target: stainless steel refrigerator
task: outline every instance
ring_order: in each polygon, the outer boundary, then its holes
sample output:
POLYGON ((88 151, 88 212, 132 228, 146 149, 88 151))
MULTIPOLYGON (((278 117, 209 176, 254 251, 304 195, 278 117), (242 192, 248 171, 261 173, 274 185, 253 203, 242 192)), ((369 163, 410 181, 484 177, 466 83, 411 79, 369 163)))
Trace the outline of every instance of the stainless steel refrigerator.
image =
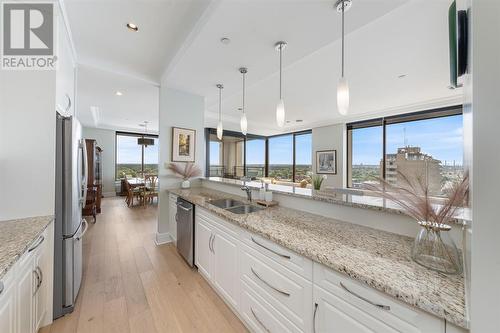
POLYGON ((87 175, 88 170, 87 161, 86 146, 82 136, 82 128, 78 120, 73 117, 64 117, 56 113, 56 177, 55 218, 54 259, 53 318, 57 318, 73 311, 80 287, 82 279, 83 260, 82 255, 82 238, 88 226, 87 222, 82 216, 82 208, 86 201, 87 175))

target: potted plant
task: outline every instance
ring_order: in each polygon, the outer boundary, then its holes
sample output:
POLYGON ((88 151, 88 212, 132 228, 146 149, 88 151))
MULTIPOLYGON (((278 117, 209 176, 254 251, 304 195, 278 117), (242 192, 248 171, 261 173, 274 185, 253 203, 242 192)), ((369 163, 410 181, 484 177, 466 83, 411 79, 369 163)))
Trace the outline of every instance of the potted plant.
POLYGON ((322 184, 325 179, 327 179, 327 176, 325 175, 317 175, 317 174, 312 176, 312 182, 314 190, 320 190, 322 184))
POLYGON ((451 229, 450 221, 454 219, 458 210, 468 205, 469 191, 469 179, 468 172, 465 172, 462 178, 454 183, 448 191, 442 203, 436 203, 434 198, 430 195, 429 187, 419 176, 412 179, 398 171, 400 185, 394 185, 384 180, 380 179, 380 185, 366 184, 365 188, 373 191, 381 196, 394 202, 408 215, 417 221, 421 227, 420 231, 414 241, 411 254, 412 259, 423 266, 447 274, 460 274, 462 270, 462 262, 459 251, 449 233, 451 229))
POLYGON ((175 175, 183 179, 183 180, 181 184, 181 188, 190 188, 190 179, 201 175, 201 170, 198 166, 193 163, 185 163, 184 166, 179 165, 181 164, 176 163, 171 163, 168 165, 168 169, 172 171, 175 175))

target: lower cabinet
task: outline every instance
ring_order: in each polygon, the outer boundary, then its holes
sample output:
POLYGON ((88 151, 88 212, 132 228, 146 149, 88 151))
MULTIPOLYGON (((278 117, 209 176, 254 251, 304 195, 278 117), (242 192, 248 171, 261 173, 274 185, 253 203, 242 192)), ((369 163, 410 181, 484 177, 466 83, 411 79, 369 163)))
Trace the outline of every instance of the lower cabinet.
MULTIPOLYGON (((355 333, 445 333, 447 329, 445 321, 418 309, 411 307, 325 266, 290 251, 260 236, 251 233, 214 215, 202 208, 196 207, 195 224, 195 262, 200 273, 253 332, 355 333)), ((468 332, 460 329, 453 332, 468 332)))
POLYGON ((239 305, 239 291, 240 291, 238 279, 238 242, 237 238, 233 236, 229 226, 216 217, 201 209, 196 209, 195 220, 195 254, 196 258, 195 262, 200 273, 213 285, 228 304, 237 309, 239 305))
POLYGON ((177 212, 177 206, 176 204, 177 200, 177 196, 172 194, 169 194, 169 222, 168 231, 174 242, 178 241, 177 240, 177 222, 176 218, 177 212))
POLYGON ((33 243, 29 248, 3 278, 0 282, 0 332, 4 333, 32 333, 37 332, 39 328, 51 322, 51 306, 50 297, 52 290, 50 282, 52 276, 53 240, 53 226, 51 223, 44 232, 33 243))

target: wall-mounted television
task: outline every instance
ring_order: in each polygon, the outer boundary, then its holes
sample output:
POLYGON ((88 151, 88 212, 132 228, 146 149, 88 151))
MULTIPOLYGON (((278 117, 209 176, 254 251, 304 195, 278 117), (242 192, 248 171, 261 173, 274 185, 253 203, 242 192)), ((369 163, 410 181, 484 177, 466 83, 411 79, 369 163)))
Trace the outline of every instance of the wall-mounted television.
POLYGON ((459 77, 467 72, 468 58, 468 31, 467 12, 464 10, 457 10, 456 0, 454 0, 450 6, 448 14, 449 34, 449 47, 450 69, 450 85, 453 89, 462 86, 458 81, 459 77))

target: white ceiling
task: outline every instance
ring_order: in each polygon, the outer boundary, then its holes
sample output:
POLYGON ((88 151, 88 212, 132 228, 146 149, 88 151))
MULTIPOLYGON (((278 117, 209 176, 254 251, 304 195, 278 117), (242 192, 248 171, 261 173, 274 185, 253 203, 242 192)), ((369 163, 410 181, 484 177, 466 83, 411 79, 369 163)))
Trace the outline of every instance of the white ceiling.
POLYGON ((85 66, 80 66, 78 73, 78 84, 77 117, 84 126, 138 132, 144 132, 144 128, 138 125, 143 122, 148 121, 148 131, 153 132, 158 132, 159 92, 159 87, 146 82, 111 72, 108 72, 85 66), (91 108, 97 108, 97 120, 92 116, 91 108), (123 96, 116 96, 117 91, 121 92, 123 96))
POLYGON ((336 87, 340 72, 340 15, 332 9, 332 1, 222 1, 173 69, 167 72, 166 82, 173 87, 207 97, 206 126, 215 127, 217 119, 218 92, 214 85, 219 81, 225 85, 223 107, 226 128, 239 130, 239 114, 237 110, 241 105, 241 75, 237 69, 243 65, 248 67, 246 106, 250 133, 269 134, 330 124, 382 114, 414 111, 419 109, 453 104, 461 100, 462 90, 449 90, 448 39, 447 11, 450 1, 398 0, 355 0, 352 7, 346 14, 346 75, 350 83, 351 105, 348 117, 342 117, 336 110, 336 87), (272 45, 279 40, 286 40, 289 44, 284 53, 284 94, 288 120, 303 119, 301 124, 291 123, 282 130, 275 125, 275 110, 278 99, 278 55, 272 45), (228 45, 220 44, 219 39, 224 36, 231 38, 232 42, 228 45), (398 79, 399 74, 406 74, 406 78, 398 79))
MULTIPOLYGON (((351 104, 348 117, 341 117, 336 110, 336 86, 340 73, 340 16, 333 8, 334 1, 311 0, 65 0, 79 63, 85 65, 79 78, 79 111, 85 124, 93 124, 89 106, 99 106, 101 111, 100 126, 133 128, 150 115, 149 106, 158 108, 157 97, 154 102, 144 100, 158 83, 206 97, 205 125, 216 126, 218 92, 214 84, 221 82, 225 85, 223 105, 225 128, 239 130, 239 114, 237 110, 241 103, 241 75, 237 68, 248 66, 246 106, 250 132, 264 135, 392 113, 406 112, 457 103, 461 100, 462 89, 449 90, 448 40, 447 11, 450 0, 354 0, 353 6, 346 14, 346 76, 350 84, 351 104), (278 54, 274 49, 274 42, 284 40, 289 43, 284 52, 284 93, 287 119, 293 121, 282 130, 275 125, 275 109, 278 97, 278 54), (122 103, 128 97, 116 100, 114 93, 121 83, 132 94, 133 87, 141 87, 133 101, 122 103), (138 23, 139 33, 129 32, 123 25, 129 21, 138 23), (220 37, 230 37, 230 45, 220 44, 220 37), (406 74, 406 78, 398 79, 399 74, 406 74), (295 119, 303 119, 302 123, 294 123, 295 119), (124 75, 112 75, 108 72, 120 73, 124 75), (97 68, 106 70, 102 74, 97 68)), ((157 129, 157 110, 155 116, 152 127, 157 129)))
POLYGON ((158 84, 165 67, 173 58, 196 22, 209 3, 209 0, 64 0, 79 63, 107 70, 114 71, 150 81, 158 84), (125 27, 128 22, 138 24, 139 32, 131 32, 125 27))

